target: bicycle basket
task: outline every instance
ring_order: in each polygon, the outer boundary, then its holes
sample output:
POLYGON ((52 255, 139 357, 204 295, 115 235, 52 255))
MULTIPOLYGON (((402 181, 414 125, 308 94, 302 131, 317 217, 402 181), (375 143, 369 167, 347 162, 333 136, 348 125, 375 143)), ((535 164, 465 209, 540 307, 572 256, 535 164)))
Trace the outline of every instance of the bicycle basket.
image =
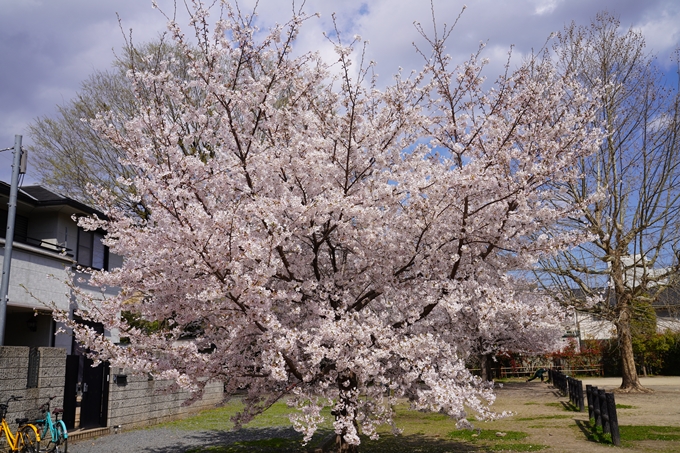
POLYGON ((0 404, 0 419, 4 419, 6 417, 7 413, 8 405, 4 404, 0 404))

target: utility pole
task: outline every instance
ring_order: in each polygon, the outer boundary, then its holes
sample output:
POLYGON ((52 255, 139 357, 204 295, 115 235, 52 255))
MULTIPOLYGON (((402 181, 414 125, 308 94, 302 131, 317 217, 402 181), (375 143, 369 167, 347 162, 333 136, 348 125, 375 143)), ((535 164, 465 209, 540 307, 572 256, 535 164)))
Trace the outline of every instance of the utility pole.
POLYGON ((25 173, 25 168, 22 168, 22 148, 21 150, 22 139, 22 135, 15 135, 14 154, 12 168, 12 175, 9 201, 8 205, 7 228, 6 232, 2 278, 0 290, 0 346, 4 345, 6 318, 6 310, 8 299, 9 276, 10 274, 12 249, 13 245, 16 212, 18 193, 18 185, 20 172, 25 173))

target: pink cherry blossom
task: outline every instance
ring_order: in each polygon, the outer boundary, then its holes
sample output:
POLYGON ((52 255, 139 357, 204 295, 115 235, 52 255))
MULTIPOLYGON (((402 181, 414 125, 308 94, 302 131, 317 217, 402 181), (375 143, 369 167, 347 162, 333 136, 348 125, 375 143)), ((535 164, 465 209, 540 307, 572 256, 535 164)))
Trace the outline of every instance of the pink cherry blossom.
POLYGON ((464 364, 471 355, 506 349, 536 351, 552 343, 561 311, 540 296, 521 291, 515 271, 531 268, 538 258, 585 238, 569 230, 539 235, 578 207, 553 203, 555 183, 575 178, 579 158, 596 150, 601 133, 593 128, 591 100, 572 79, 556 74, 549 61, 530 60, 486 87, 481 74, 484 64, 479 54, 454 67, 445 52, 445 39, 431 39, 421 73, 395 75, 392 84, 380 89, 354 48, 337 40, 338 63, 329 66, 318 54, 293 54, 295 36, 307 18, 300 15, 264 34, 226 3, 213 27, 209 10, 196 0, 189 34, 198 41, 191 45, 178 24, 169 23, 170 34, 190 65, 189 78, 182 78, 162 66, 155 71, 130 71, 140 106, 131 118, 109 118, 104 112, 95 122, 100 133, 125 152, 125 162, 136 170, 137 177, 127 182, 151 215, 141 220, 109 202, 108 219, 83 219, 82 227, 106 229, 109 249, 125 257, 123 268, 91 273, 92 285, 121 288, 119 296, 99 301, 84 293, 78 295, 79 314, 129 338, 129 345, 119 346, 83 327, 74 326, 78 340, 111 365, 170 379, 199 395, 208 379, 222 380, 229 395, 247 389, 245 421, 283 396, 294 409, 292 424, 308 441, 323 418, 321 408, 332 407, 336 431, 349 444, 359 444, 359 431, 375 438, 377 424, 391 424, 396 399, 408 398, 416 409, 445 412, 464 424, 470 410, 482 418, 494 418, 492 385, 471 374, 464 364), (158 327, 154 330, 130 326, 119 314, 130 310, 158 327))

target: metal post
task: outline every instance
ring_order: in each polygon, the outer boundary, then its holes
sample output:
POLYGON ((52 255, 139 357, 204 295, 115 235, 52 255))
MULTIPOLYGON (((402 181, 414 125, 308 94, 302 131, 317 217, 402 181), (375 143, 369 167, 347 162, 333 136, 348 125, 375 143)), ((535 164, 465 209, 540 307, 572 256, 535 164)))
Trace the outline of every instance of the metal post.
POLYGON ((22 151, 21 149, 22 139, 22 135, 15 135, 15 140, 13 161, 12 168, 12 176, 9 201, 8 206, 7 229, 6 234, 2 278, 0 289, 0 346, 4 345, 6 318, 6 310, 8 299, 9 278, 11 265, 11 259, 14 236, 14 232, 18 191, 18 184, 22 151))

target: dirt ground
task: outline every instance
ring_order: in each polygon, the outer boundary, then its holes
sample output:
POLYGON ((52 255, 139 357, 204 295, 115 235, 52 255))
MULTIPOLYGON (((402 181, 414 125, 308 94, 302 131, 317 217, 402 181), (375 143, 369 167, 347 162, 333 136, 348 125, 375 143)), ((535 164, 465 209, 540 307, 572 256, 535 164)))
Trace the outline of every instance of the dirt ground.
MULTIPOLYGON (((506 382, 497 392, 496 411, 506 410, 515 412, 514 416, 493 422, 476 424, 480 429, 509 430, 519 430, 531 434, 527 440, 549 446, 546 452, 607 452, 612 453, 612 446, 598 444, 588 440, 584 431, 587 427, 588 417, 587 406, 583 413, 569 411, 565 409, 569 397, 562 397, 552 385, 535 381, 529 382, 506 382)), ((616 410, 620 425, 629 425, 680 426, 680 377, 649 377, 640 379, 643 385, 655 391, 650 394, 615 394, 616 405, 633 406, 616 410)), ((680 452, 680 442, 658 441, 630 442, 621 450, 629 452, 680 452)), ((584 388, 588 384, 611 391, 621 385, 621 378, 584 378, 583 382, 584 388)))

